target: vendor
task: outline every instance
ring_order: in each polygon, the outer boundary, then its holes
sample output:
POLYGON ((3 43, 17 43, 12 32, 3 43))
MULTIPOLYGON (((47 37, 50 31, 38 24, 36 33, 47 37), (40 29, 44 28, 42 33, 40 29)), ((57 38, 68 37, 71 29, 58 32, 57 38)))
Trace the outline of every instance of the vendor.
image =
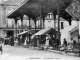
POLYGON ((49 43, 50 39, 51 39, 49 33, 46 37, 45 48, 48 48, 49 47, 49 43))
POLYGON ((2 54, 3 49, 2 48, 2 41, 0 37, 0 50, 2 54))
POLYGON ((25 39, 24 46, 28 44, 27 43, 28 38, 26 37, 25 39))
POLYGON ((63 45, 67 46, 67 42, 65 38, 64 37, 63 45))

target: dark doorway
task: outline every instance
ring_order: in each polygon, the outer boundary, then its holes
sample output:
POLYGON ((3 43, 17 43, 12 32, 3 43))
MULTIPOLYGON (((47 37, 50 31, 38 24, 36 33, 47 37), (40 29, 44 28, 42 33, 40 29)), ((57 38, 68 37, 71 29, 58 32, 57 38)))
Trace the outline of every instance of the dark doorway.
POLYGON ((7 31, 7 37, 13 36, 13 33, 15 32, 11 31, 7 31))

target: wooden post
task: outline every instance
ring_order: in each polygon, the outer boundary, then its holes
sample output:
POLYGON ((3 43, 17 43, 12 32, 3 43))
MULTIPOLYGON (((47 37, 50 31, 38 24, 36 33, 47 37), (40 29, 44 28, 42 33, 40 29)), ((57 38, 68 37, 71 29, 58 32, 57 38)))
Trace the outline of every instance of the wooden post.
POLYGON ((43 17, 43 28, 45 28, 44 21, 45 23, 45 17, 43 17))
MULTIPOLYGON (((37 47, 37 39, 35 39, 34 42, 34 47, 37 47)), ((38 20, 34 19, 35 25, 35 34, 36 32, 36 21, 38 20)))
MULTIPOLYGON (((56 15, 53 14, 54 18, 54 28, 56 31, 56 15)), ((56 34, 58 33, 54 34, 54 38, 56 41, 56 34)), ((54 45, 53 42, 52 40, 52 45, 54 45)))
POLYGON ((17 36, 17 20, 18 22, 17 18, 14 18, 16 26, 16 38, 17 36))
POLYGON ((56 15, 52 15, 54 16, 54 28, 56 31, 56 15))
POLYGON ((58 32, 60 32, 60 11, 59 7, 58 0, 57 1, 57 8, 58 20, 58 32))
MULTIPOLYGON (((29 16, 29 32, 31 27, 30 25, 30 21, 31 23, 30 18, 29 16)), ((29 34, 29 45, 30 43, 30 32, 29 34)))
POLYGON ((58 29, 59 35, 58 33, 59 37, 59 38, 58 38, 60 42, 60 11, 59 5, 59 1, 57 0, 57 8, 58 20, 58 29))
POLYGON ((23 16, 20 16, 21 20, 21 27, 22 29, 21 30, 23 31, 23 16))

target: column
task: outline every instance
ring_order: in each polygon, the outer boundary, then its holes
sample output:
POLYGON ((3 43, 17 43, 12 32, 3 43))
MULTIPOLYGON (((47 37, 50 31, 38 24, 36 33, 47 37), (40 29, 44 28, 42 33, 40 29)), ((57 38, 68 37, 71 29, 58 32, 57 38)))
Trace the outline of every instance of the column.
MULTIPOLYGON (((34 47, 37 47, 37 39, 35 37, 34 42, 34 47)), ((36 20, 37 22, 36 18, 34 19, 35 25, 35 34, 36 32, 36 20)))
POLYGON ((40 20, 40 31, 42 28, 42 20, 40 20))
POLYGON ((21 20, 21 29, 23 33, 23 16, 20 16, 21 20))
MULTIPOLYGON (((29 18, 29 32, 31 28, 30 21, 31 23, 30 18, 29 16, 29 18)), ((30 43, 30 31, 29 33, 29 45, 30 43)))
POLYGON ((16 27, 16 38, 17 36, 17 20, 18 22, 17 18, 14 18, 16 27))
POLYGON ((45 28, 45 17, 43 17, 43 28, 45 28))
POLYGON ((55 17, 53 17, 54 19, 54 28, 56 31, 56 15, 52 15, 55 17))
MULTIPOLYGON (((60 10, 59 5, 59 1, 57 0, 57 8, 58 20, 58 31, 59 35, 58 33, 58 39, 60 43, 60 10)), ((59 44, 58 43, 58 45, 59 45, 59 44)))
MULTIPOLYGON (((56 14, 53 13, 54 24, 54 28, 56 31, 56 14)), ((56 41, 56 37, 57 33, 55 33, 54 36, 55 41, 56 41)), ((52 45, 55 45, 53 43, 55 42, 52 40, 52 45)))

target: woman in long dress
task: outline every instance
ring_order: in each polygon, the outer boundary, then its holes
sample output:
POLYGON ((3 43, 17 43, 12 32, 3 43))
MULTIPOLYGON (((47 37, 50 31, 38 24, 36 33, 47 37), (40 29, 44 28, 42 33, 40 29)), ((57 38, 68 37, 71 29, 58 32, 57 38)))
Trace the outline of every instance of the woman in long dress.
POLYGON ((46 37, 45 48, 44 46, 45 49, 48 48, 49 44, 50 36, 48 34, 46 37))
POLYGON ((3 49, 2 48, 2 42, 0 37, 0 50, 2 54, 3 49))
POLYGON ((27 36, 24 43, 24 46, 27 45, 27 36))

